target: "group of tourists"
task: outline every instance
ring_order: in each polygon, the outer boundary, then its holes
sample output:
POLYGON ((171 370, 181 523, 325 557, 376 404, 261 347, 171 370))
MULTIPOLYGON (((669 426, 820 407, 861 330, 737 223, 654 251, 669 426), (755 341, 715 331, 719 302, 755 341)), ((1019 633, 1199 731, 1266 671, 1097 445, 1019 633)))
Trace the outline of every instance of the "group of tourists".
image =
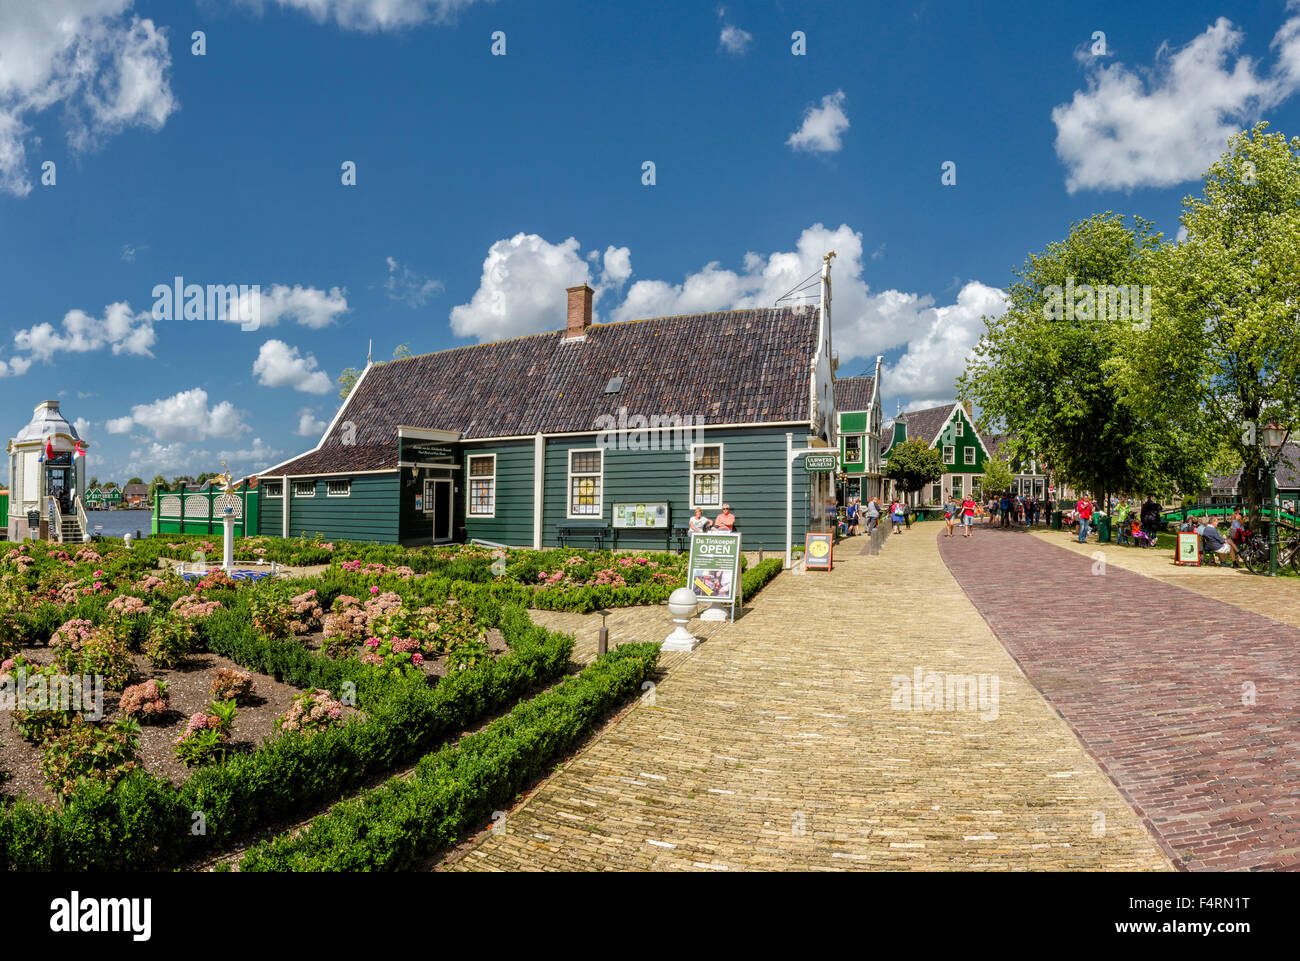
POLYGON ((1044 525, 1049 520, 1055 503, 1049 498, 1041 502, 1035 495, 1023 495, 1006 492, 999 496, 991 496, 986 500, 984 508, 987 513, 987 525, 991 526, 998 521, 1003 529, 1015 526, 1036 526, 1041 515, 1044 525))
POLYGON ((954 537, 954 528, 959 522, 962 527, 964 537, 973 537, 974 521, 980 509, 978 504, 972 496, 968 495, 958 504, 954 497, 950 495, 944 505, 945 537, 954 537))
POLYGON ((1238 567, 1240 549, 1250 535, 1244 523, 1244 517, 1238 509, 1232 515, 1226 536, 1216 525, 1211 523, 1209 516, 1198 519, 1190 516, 1185 517, 1180 527, 1180 532, 1194 532, 1200 537, 1203 554, 1215 556, 1216 560, 1225 556, 1230 558, 1232 567, 1238 567))
POLYGON ((856 536, 860 525, 865 527, 864 533, 870 535, 878 526, 882 511, 879 499, 873 496, 863 506, 861 498, 849 497, 845 509, 845 516, 843 521, 839 522, 839 533, 845 536, 856 536))
MULTIPOLYGON (((1120 546, 1156 547, 1157 535, 1163 524, 1160 505, 1149 495, 1145 502, 1139 506, 1134 500, 1111 498, 1109 517, 1116 534, 1116 543, 1120 546)), ((1099 512, 1096 504, 1086 495, 1082 495, 1066 519, 1068 525, 1076 527, 1077 543, 1085 543, 1090 532, 1095 526, 1095 520, 1099 512)))

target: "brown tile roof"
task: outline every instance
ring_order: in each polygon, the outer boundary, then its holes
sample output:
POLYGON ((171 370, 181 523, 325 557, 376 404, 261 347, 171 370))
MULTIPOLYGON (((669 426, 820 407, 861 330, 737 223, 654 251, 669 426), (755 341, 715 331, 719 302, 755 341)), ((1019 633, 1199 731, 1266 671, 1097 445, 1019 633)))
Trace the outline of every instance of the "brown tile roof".
POLYGON ((835 410, 842 412, 863 412, 871 410, 874 380, 874 376, 860 376, 835 380, 835 410))
POLYGON ((918 411, 907 412, 903 415, 905 419, 908 439, 919 439, 928 444, 932 443, 941 428, 957 405, 954 403, 918 411))
POLYGON ((397 426, 457 431, 464 439, 591 431, 599 430, 595 418, 626 407, 628 415, 702 417, 707 424, 801 421, 809 418, 809 366, 816 348, 818 316, 814 306, 750 309, 595 325, 587 329, 584 341, 564 343, 558 331, 451 349, 371 366, 353 391, 320 448, 262 473, 266 475, 326 473, 392 469, 398 460, 397 426), (619 393, 605 394, 606 384, 615 376, 626 378, 619 393), (353 445, 342 444, 345 423, 354 425, 353 445))

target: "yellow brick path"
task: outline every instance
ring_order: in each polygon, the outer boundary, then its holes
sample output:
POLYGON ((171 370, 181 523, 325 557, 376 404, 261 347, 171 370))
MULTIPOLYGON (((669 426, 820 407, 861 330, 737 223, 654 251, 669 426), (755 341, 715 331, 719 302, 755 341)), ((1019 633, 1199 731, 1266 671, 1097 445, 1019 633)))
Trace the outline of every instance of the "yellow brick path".
POLYGON ((1169 870, 1168 862, 1140 822, 1063 722, 1028 683, 945 568, 935 548, 936 525, 926 524, 896 537, 876 559, 857 555, 861 540, 842 544, 834 572, 779 576, 757 599, 751 612, 679 661, 652 692, 545 783, 445 870, 1084 869, 1169 870), (891 678, 919 668, 940 673, 997 675, 999 696, 997 718, 985 721, 975 713, 891 710, 891 678))

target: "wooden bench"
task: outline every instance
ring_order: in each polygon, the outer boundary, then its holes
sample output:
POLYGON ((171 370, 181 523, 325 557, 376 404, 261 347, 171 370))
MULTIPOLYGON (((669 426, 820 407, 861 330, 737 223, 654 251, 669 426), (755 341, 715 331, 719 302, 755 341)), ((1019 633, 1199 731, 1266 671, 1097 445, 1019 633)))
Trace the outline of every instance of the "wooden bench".
POLYGON ((557 539, 561 548, 568 546, 567 541, 573 539, 591 539, 596 550, 602 549, 605 541, 610 538, 610 530, 608 526, 595 524, 561 524, 557 526, 557 539))

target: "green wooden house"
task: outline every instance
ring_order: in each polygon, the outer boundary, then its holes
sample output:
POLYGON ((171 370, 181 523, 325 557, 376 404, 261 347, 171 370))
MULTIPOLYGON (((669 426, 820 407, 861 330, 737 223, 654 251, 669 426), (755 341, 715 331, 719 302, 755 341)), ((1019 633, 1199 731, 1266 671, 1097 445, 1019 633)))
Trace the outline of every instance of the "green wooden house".
POLYGON ((87 509, 96 510, 102 508, 103 492, 100 487, 95 487, 86 492, 84 499, 87 509))
POLYGON ((833 474, 806 474, 799 459, 788 470, 787 449, 831 446, 835 432, 829 311, 810 305, 741 310, 592 325, 592 288, 570 287, 564 329, 367 365, 315 448, 259 473, 260 533, 419 544, 482 541, 517 546, 594 545, 664 549, 698 506, 711 517, 730 504, 747 549, 784 550, 788 475, 793 477, 793 540, 825 524, 825 504, 833 495, 833 474))
POLYGON ((102 489, 101 502, 102 509, 111 509, 119 505, 122 500, 122 495, 121 490, 115 487, 102 489))
MULTIPOLYGON (((990 452, 975 426, 972 412, 959 403, 898 414, 884 432, 890 443, 881 457, 887 467, 889 450, 908 438, 921 438, 932 448, 941 451, 945 473, 941 480, 920 491, 907 495, 907 501, 916 506, 941 505, 949 495, 959 500, 969 493, 981 496, 980 479, 990 452)), ((901 495, 891 485, 890 497, 901 495)))
POLYGON ((881 448, 882 417, 880 388, 883 357, 877 357, 874 375, 836 379, 834 386, 840 461, 840 504, 847 504, 849 499, 861 498, 864 502, 872 496, 883 496, 881 448))

